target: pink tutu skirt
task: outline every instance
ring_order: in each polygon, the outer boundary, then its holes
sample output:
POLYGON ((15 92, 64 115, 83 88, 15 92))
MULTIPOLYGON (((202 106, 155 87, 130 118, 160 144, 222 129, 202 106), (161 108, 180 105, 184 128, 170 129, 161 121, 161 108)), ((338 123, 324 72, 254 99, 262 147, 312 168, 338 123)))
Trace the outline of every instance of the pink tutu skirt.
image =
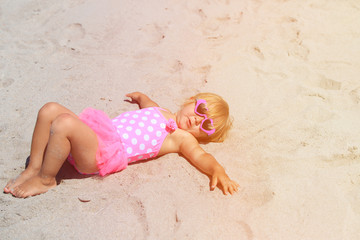
MULTIPOLYGON (((116 127, 112 123, 111 119, 102 111, 90 108, 86 108, 79 116, 80 120, 82 121, 92 129, 96 133, 98 141, 98 148, 96 154, 97 165, 101 176, 120 171, 126 168, 128 164, 127 160, 121 140, 120 136, 117 132, 116 127)), ((71 164, 75 166, 73 162, 69 159, 71 164)))

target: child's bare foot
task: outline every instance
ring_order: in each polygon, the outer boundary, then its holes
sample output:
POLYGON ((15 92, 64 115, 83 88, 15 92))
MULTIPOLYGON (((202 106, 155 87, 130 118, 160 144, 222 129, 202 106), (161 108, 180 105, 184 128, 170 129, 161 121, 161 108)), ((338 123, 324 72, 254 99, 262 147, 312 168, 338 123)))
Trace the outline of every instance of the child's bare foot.
POLYGON ((29 179, 25 182, 15 187, 13 191, 11 191, 12 195, 16 196, 14 197, 25 198, 30 196, 34 196, 43 193, 47 192, 50 189, 56 186, 56 179, 51 177, 41 177, 40 175, 36 175, 29 179))
POLYGON ((6 193, 10 193, 14 188, 25 182, 29 179, 35 176, 39 173, 39 170, 35 170, 28 168, 27 168, 19 175, 15 178, 10 180, 4 188, 4 192, 6 193))

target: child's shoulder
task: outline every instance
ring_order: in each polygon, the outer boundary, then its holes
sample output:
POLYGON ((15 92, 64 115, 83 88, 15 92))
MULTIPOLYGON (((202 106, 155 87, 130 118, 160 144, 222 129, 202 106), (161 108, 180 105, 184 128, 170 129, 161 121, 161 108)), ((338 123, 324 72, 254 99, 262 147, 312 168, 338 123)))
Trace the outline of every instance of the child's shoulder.
POLYGON ((163 143, 162 150, 164 150, 163 154, 173 152, 182 152, 182 148, 187 145, 188 146, 195 145, 193 144, 198 144, 198 142, 194 136, 190 133, 184 130, 178 128, 173 132, 166 137, 163 143))
POLYGON ((157 108, 164 117, 164 118, 168 120, 171 119, 175 120, 175 115, 169 110, 165 108, 157 107, 157 108))
POLYGON ((182 129, 177 128, 172 134, 170 134, 172 138, 173 138, 176 143, 180 145, 184 143, 188 143, 193 144, 197 143, 198 145, 198 140, 190 133, 182 129))

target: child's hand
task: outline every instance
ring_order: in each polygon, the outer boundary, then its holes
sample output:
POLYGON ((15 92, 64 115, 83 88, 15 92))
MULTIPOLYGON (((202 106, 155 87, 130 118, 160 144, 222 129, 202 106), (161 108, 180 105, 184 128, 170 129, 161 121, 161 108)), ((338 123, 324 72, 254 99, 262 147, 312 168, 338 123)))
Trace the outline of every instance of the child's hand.
POLYGON ((223 171, 218 171, 220 172, 215 172, 212 176, 212 178, 210 184, 211 188, 210 189, 212 192, 219 183, 221 186, 221 190, 222 190, 224 195, 227 195, 229 192, 232 196, 232 194, 238 191, 239 184, 229 178, 227 174, 223 171))
POLYGON ((140 108, 155 107, 159 107, 159 105, 153 101, 146 95, 140 92, 132 92, 134 93, 129 93, 124 96, 131 98, 130 99, 132 100, 124 100, 131 103, 135 103, 139 105, 140 108))
POLYGON ((125 95, 127 97, 131 99, 131 101, 127 100, 128 101, 132 103, 138 103, 141 96, 142 95, 143 95, 142 93, 138 92, 132 92, 134 93, 129 93, 125 95))

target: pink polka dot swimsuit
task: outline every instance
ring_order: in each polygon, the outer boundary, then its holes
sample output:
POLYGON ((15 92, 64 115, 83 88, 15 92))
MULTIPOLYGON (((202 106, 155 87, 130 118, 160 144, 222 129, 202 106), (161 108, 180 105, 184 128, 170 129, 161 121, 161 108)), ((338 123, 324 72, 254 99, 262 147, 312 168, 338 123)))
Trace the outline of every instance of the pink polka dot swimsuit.
POLYGON ((168 134, 177 128, 176 122, 172 119, 167 120, 162 114, 159 107, 151 107, 123 113, 111 120, 121 138, 124 147, 124 151, 127 156, 127 160, 129 163, 145 159, 156 157, 159 152, 163 142, 168 134))

